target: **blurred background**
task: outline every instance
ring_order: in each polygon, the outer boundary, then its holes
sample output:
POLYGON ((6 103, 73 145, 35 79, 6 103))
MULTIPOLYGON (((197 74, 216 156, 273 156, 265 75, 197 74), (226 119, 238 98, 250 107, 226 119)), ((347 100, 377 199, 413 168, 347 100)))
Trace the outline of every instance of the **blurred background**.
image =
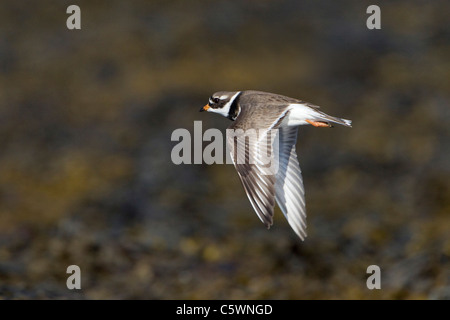
POLYGON ((450 37, 448 1, 380 1, 382 30, 368 30, 366 26, 368 1, 75 1, 45 1, 33 2, 2 2, 0 15, 0 298, 38 299, 450 299, 450 121, 450 37), (353 128, 336 127, 332 129, 300 128, 297 147, 304 178, 308 216, 308 239, 300 242, 277 207, 274 226, 268 231, 258 219, 246 197, 232 165, 174 165, 171 161, 172 131, 181 127, 193 132, 194 120, 203 120, 203 130, 216 127, 224 131, 230 122, 221 116, 197 112, 214 91, 254 89, 278 93, 311 102, 329 114, 353 120, 353 128), (82 290, 66 289, 66 267, 74 263, 81 268, 82 290), (67 7, 73 3, 81 7, 81 31, 66 29, 67 7), (381 267, 381 290, 366 289, 366 268, 373 264, 381 267))

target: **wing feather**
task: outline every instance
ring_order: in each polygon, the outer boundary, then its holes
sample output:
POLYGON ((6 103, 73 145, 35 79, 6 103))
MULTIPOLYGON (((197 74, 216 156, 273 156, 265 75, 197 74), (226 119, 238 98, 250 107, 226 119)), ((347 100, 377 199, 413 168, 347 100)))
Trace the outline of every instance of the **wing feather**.
POLYGON ((266 133, 263 129, 260 136, 251 136, 248 141, 244 131, 242 135, 230 136, 227 135, 227 142, 231 155, 234 164, 247 196, 251 204, 259 218, 269 229, 273 222, 273 217, 275 202, 275 173, 266 165, 262 156, 259 150, 271 150, 271 140, 267 139, 266 133))
MULTIPOLYGON (((279 126, 290 111, 286 109, 275 117, 264 117, 264 124, 259 123, 260 127, 264 128, 262 135, 255 139, 246 140, 245 136, 229 136, 227 130, 227 144, 234 164, 246 194, 253 208, 261 221, 269 228, 273 223, 273 218, 275 202, 277 202, 288 222, 298 236, 304 241, 306 234, 306 213, 303 182, 300 168, 295 149, 297 137, 297 127, 279 126), (277 163, 273 166, 267 166, 263 160, 260 150, 268 150, 273 151, 271 160, 277 163), (273 139, 267 138, 273 131, 277 132, 277 143, 273 143, 273 139), (240 163, 243 158, 245 163, 240 163), (273 154, 278 155, 273 158, 273 154)), ((248 124, 239 121, 239 116, 236 122, 228 129, 247 129, 248 124)))
POLYGON ((303 182, 301 171, 295 149, 298 131, 297 127, 280 127, 279 130, 279 168, 276 177, 276 200, 280 208, 290 225, 299 237, 304 240, 306 236, 306 215, 305 198, 303 182))

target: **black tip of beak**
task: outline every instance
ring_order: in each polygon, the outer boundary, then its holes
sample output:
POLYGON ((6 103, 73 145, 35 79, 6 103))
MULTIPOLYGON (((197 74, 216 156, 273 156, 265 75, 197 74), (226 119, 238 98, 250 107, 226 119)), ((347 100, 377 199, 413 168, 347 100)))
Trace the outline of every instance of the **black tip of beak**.
POLYGON ((208 104, 204 106, 198 111, 201 112, 206 111, 210 108, 209 104, 208 104))

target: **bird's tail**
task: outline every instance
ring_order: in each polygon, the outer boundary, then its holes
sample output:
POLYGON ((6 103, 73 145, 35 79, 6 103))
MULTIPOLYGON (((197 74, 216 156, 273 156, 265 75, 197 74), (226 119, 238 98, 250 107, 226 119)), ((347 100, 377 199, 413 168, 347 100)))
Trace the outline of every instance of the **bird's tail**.
POLYGON ((348 127, 352 127, 352 121, 350 120, 340 118, 328 115, 320 111, 317 111, 316 119, 313 119, 316 121, 320 121, 330 123, 328 122, 339 124, 348 127))

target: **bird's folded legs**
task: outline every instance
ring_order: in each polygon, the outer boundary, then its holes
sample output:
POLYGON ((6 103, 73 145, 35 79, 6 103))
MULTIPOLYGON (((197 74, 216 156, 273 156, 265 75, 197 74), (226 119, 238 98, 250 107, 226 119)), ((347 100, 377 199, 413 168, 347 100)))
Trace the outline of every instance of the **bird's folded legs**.
POLYGON ((332 127, 332 125, 328 123, 320 121, 304 120, 315 127, 332 127))

